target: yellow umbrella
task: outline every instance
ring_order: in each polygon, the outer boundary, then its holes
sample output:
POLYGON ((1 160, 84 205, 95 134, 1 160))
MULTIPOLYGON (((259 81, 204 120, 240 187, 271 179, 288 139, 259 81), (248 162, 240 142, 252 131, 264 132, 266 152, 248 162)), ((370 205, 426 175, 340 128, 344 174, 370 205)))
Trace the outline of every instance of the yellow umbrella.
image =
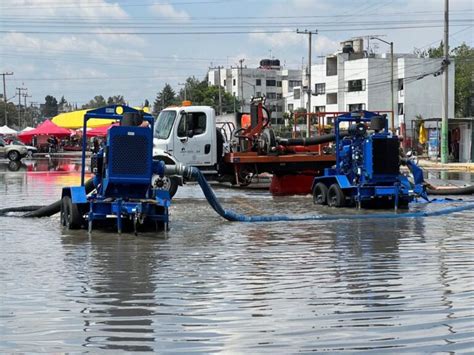
MULTIPOLYGON (((54 117, 53 117, 51 121, 60 127, 71 129, 75 129, 83 127, 83 121, 85 113, 89 110, 79 110, 70 112, 62 113, 54 117)), ((109 125, 114 122, 114 120, 96 119, 90 119, 86 125, 91 128, 109 125)), ((144 112, 149 112, 149 107, 143 108, 144 112)), ((135 108, 141 110, 142 108, 135 108)))
POLYGON ((421 124, 420 127, 419 136, 419 140, 420 144, 424 144, 427 143, 428 139, 428 133, 425 127, 424 128, 424 124, 421 124))

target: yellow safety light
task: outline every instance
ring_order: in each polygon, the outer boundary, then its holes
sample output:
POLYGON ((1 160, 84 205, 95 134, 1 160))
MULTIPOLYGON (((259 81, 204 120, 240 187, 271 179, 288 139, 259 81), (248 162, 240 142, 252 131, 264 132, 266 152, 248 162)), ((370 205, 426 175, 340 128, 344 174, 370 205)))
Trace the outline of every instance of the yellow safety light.
POLYGON ((192 104, 192 102, 188 100, 184 100, 186 101, 182 101, 182 106, 191 106, 192 104))
POLYGON ((122 115, 123 113, 123 107, 121 106, 117 106, 115 112, 117 113, 115 114, 122 115))

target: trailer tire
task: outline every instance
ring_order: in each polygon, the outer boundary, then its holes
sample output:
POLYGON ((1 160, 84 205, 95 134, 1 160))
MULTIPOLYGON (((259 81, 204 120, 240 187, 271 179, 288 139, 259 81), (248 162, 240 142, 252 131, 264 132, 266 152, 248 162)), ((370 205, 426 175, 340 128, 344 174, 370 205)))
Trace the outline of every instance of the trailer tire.
POLYGON ((169 192, 170 198, 173 198, 176 193, 178 189, 179 184, 179 180, 178 177, 174 176, 164 176, 163 179, 163 185, 162 189, 166 190, 169 192))
POLYGON ((69 196, 63 196, 61 203, 61 223, 66 229, 71 230, 76 229, 80 229, 84 221, 79 208, 78 204, 74 204, 69 196))
POLYGON ((337 208, 346 206, 345 205, 345 197, 344 193, 337 183, 330 185, 328 192, 327 198, 327 202, 330 207, 337 207, 337 208))
POLYGON ((312 193, 313 193, 313 203, 319 205, 327 205, 328 201, 328 188, 324 183, 320 182, 314 186, 312 193))

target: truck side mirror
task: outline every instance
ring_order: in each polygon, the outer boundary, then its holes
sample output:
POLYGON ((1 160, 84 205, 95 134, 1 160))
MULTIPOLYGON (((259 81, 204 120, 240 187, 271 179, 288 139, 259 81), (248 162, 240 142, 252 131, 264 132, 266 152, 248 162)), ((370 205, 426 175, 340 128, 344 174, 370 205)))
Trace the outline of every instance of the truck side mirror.
POLYGON ((187 132, 187 136, 188 138, 192 138, 194 135, 194 131, 192 130, 188 130, 187 132))

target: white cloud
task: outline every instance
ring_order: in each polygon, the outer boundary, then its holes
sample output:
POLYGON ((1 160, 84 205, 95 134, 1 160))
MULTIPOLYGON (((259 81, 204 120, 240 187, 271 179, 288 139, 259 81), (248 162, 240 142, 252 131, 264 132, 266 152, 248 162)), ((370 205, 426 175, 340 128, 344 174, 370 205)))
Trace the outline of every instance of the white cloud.
POLYGON ((295 30, 287 28, 283 28, 281 33, 270 33, 272 34, 264 33, 253 33, 249 34, 250 39, 255 42, 259 42, 263 45, 270 46, 276 48, 281 48, 291 46, 300 45, 304 43, 305 37, 299 34, 297 34, 295 30))
POLYGON ((174 8, 171 4, 167 3, 157 3, 151 6, 150 7, 150 11, 151 9, 152 13, 158 16, 172 19, 182 21, 188 21, 190 18, 190 16, 186 11, 182 10, 178 10, 174 8))

